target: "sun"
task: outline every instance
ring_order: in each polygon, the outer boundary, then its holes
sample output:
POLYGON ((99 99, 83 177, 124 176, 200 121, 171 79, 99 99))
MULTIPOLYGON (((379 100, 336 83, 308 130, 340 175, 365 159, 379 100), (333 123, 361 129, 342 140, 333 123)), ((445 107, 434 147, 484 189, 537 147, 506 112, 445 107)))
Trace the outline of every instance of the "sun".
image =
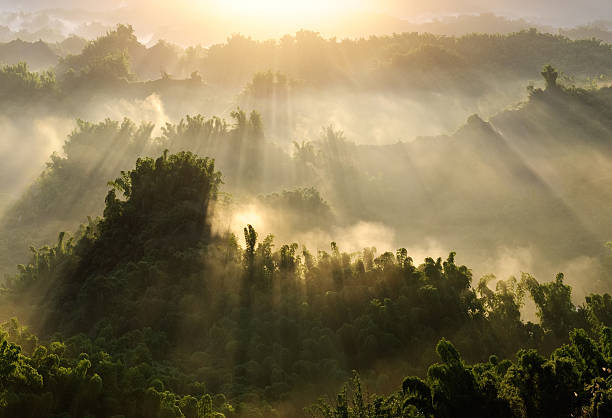
POLYGON ((312 0, 302 1, 280 0, 215 0, 215 6, 219 12, 236 16, 258 18, 280 18, 294 20, 298 20, 305 17, 320 17, 327 16, 338 13, 344 9, 354 6, 355 1, 339 0, 312 0))

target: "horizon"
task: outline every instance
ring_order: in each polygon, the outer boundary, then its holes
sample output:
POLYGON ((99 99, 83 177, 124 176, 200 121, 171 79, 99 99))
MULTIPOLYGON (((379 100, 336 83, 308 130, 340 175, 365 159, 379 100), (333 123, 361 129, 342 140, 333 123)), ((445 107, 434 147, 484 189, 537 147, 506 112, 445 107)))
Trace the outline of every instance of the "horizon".
MULTIPOLYGON (((48 2, 36 1, 16 2, 4 0, 0 2, 0 9, 5 13, 24 13, 18 21, 0 21, 0 26, 6 25, 14 32, 21 30, 33 32, 44 30, 64 35, 79 34, 79 28, 88 27, 82 32, 88 40, 104 34, 103 27, 109 29, 120 23, 133 25, 139 39, 148 44, 162 39, 183 46, 202 44, 208 46, 222 42, 232 34, 239 33, 257 40, 276 39, 303 29, 320 33, 327 38, 352 39, 377 35, 386 35, 417 30, 427 32, 454 35, 432 25, 452 25, 454 19, 492 15, 518 25, 531 26, 550 32, 582 26, 612 19, 612 10, 599 0, 590 0, 573 9, 557 5, 551 10, 543 0, 533 2, 523 1, 519 3, 499 1, 494 3, 475 1, 450 2, 442 0, 434 2, 412 2, 408 5, 392 0, 377 2, 370 0, 345 1, 332 3, 324 1, 286 3, 275 0, 267 0, 255 7, 252 2, 241 0, 226 1, 214 0, 182 0, 168 4, 159 0, 143 5, 142 0, 117 0, 100 7, 94 2, 77 2, 70 0, 48 2)), ((462 28, 463 33, 468 33, 469 28, 462 28)))

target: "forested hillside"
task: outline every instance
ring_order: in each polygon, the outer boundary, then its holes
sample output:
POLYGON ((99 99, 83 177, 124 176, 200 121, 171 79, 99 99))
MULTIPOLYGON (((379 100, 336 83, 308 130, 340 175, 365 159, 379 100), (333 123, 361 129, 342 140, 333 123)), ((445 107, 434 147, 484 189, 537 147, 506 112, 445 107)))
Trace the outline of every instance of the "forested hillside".
POLYGON ((471 270, 457 263, 453 252, 445 260, 428 258, 416 264, 404 248, 376 256, 374 248, 349 255, 332 242, 329 250, 312 253, 297 244, 282 245, 275 251, 273 236, 260 237, 250 224, 244 228, 245 247, 239 245, 234 234, 213 234, 210 221, 222 178, 212 161, 190 153, 164 154, 160 157, 139 159, 134 167, 109 184, 103 216, 84 225, 74 237, 61 233, 55 246, 33 249, 32 260, 7 281, 2 293, 4 314, 17 315, 31 325, 30 331, 8 322, 5 338, 23 345, 23 351, 4 342, 4 412, 28 410, 28 416, 70 410, 77 414, 144 416, 206 416, 212 409, 229 414, 299 414, 302 401, 340 383, 358 368, 377 390, 389 390, 406 374, 422 374, 435 355, 429 348, 443 335, 452 339, 468 361, 485 361, 491 354, 508 359, 520 348, 532 348, 547 353, 566 341, 572 328, 585 329, 572 334, 573 345, 555 352, 551 365, 532 351, 520 351, 516 366, 491 358, 490 363, 467 369, 451 344, 443 341, 436 349, 444 362, 429 369, 427 383, 415 378, 404 382, 404 391, 374 406, 392 417, 411 413, 449 414, 466 408, 456 400, 485 399, 483 414, 496 404, 506 409, 509 416, 532 415, 529 408, 548 410, 547 402, 564 412, 602 401, 598 391, 591 393, 584 384, 593 384, 592 379, 607 377, 608 351, 596 352, 587 336, 602 333, 604 348, 611 316, 609 295, 592 295, 576 307, 561 273, 551 283, 540 283, 530 275, 496 282, 495 292, 488 288, 494 276, 485 277, 473 288, 471 270), (542 395, 526 390, 520 376, 531 363, 538 365, 552 386, 563 383, 566 391, 553 393, 567 404, 546 397, 549 389, 541 387, 542 395), (521 321, 519 310, 528 294, 537 306, 540 324, 521 321), (291 403, 281 412, 270 405, 284 399, 291 403), (588 371, 568 375, 558 367, 588 371))
MULTIPOLYGON (((575 40, 530 29, 503 35, 473 34, 456 37, 414 32, 358 39, 327 39, 315 32, 301 31, 278 40, 257 41, 241 35, 232 35, 226 42, 208 47, 195 46, 182 49, 163 40, 148 48, 138 41, 131 26, 118 25, 115 29, 89 43, 74 37, 57 44, 33 43, 14 41, 0 46, 0 63, 15 65, 20 61, 28 62, 34 69, 53 69, 64 97, 62 101, 67 107, 81 96, 74 89, 92 91, 112 88, 116 97, 142 97, 155 92, 147 81, 195 80, 204 81, 207 85, 236 94, 259 73, 272 72, 281 74, 303 93, 330 87, 380 93, 401 91, 415 98, 434 100, 431 96, 440 93, 455 94, 467 103, 483 100, 490 102, 505 96, 511 101, 520 97, 507 88, 526 84, 543 65, 552 63, 581 84, 608 76, 612 55, 610 45, 596 39, 575 40), (133 82, 127 90, 125 82, 133 82)), ((257 97, 270 100, 281 85, 257 97)), ((169 97, 178 96, 180 92, 166 92, 169 97)), ((193 101, 193 94, 186 94, 193 101)))
POLYGON ((391 36, 374 36, 357 39, 326 38, 312 31, 300 31, 277 40, 257 41, 242 35, 231 35, 226 42, 208 46, 179 47, 163 40, 147 46, 137 39, 132 27, 120 25, 91 41, 73 37, 59 43, 14 41, 0 45, 0 101, 2 105, 0 124, 7 145, 15 154, 9 163, 1 167, 0 193, 8 203, 0 202, 0 209, 14 202, 36 177, 53 151, 60 151, 64 138, 75 126, 76 118, 97 123, 108 118, 120 121, 126 117, 137 123, 154 122, 158 128, 168 122, 176 124, 187 115, 216 115, 228 119, 236 107, 258 110, 265 127, 267 138, 291 153, 291 143, 317 140, 322 127, 333 126, 354 143, 382 145, 411 141, 416 137, 451 134, 473 114, 478 114, 485 120, 528 97, 525 87, 533 83, 536 88, 542 85, 538 73, 545 64, 553 64, 560 73, 560 83, 593 89, 607 85, 612 55, 609 44, 596 40, 572 40, 563 36, 528 30, 501 35, 475 34, 456 37, 418 33, 401 33, 391 36))
MULTIPOLYGON (((409 25, 419 31, 374 36, 354 26, 360 37, 343 39, 299 28, 278 39, 263 40, 234 32, 223 43, 207 44, 220 30, 201 21, 190 36, 207 31, 201 45, 178 45, 160 39, 160 32, 180 38, 195 22, 185 20, 181 33, 172 18, 179 11, 196 13, 195 7, 152 1, 134 25, 95 22, 102 12, 66 10, 0 12, 0 80, 0 374, 0 417, 123 417, 127 418, 296 417, 346 418, 417 417, 612 417, 612 174, 612 48, 608 22, 578 23, 556 35, 552 25, 528 29, 528 21, 487 14, 436 16, 409 25), (167 25, 152 30, 145 22, 165 9, 167 25)), ((285 5, 256 0, 237 4, 235 24, 248 9, 262 26, 285 5)), ((312 0, 303 13, 341 8, 341 3, 312 0)), ((106 15, 106 19, 135 10, 128 0, 106 15)), ((408 22, 396 17, 385 22, 405 28, 408 22)), ((198 10, 214 10, 203 0, 198 10)))
MULTIPOLYGON (((604 244, 612 234, 612 225, 606 218, 608 197, 607 173, 612 163, 612 151, 607 140, 612 129, 609 87, 592 90, 564 87, 556 83, 544 89, 530 89, 529 100, 516 109, 503 111, 487 122, 475 115, 453 134, 381 146, 355 144, 340 131, 328 126, 315 141, 295 142, 291 150, 271 142, 259 113, 235 110, 230 121, 196 115, 162 126, 158 136, 152 124, 109 120, 98 123, 80 122, 64 145, 63 153, 52 156, 45 171, 13 207, 6 211, 0 222, 0 244, 5 248, 2 267, 10 272, 16 261, 25 263, 29 246, 52 242, 58 230, 73 230, 88 217, 100 215, 107 179, 130 167, 138 156, 156 156, 165 149, 175 152, 186 150, 215 158, 226 179, 227 188, 236 203, 275 192, 315 187, 336 214, 309 221, 304 228, 289 212, 257 199, 260 214, 276 212, 275 219, 284 216, 290 220, 283 224, 272 219, 266 230, 287 239, 302 239, 316 246, 343 237, 317 234, 294 236, 298 230, 305 232, 333 226, 343 228, 363 222, 391 225, 404 242, 386 242, 416 248, 426 237, 458 251, 476 264, 480 275, 491 271, 484 261, 497 248, 529 247, 534 257, 541 258, 539 274, 550 274, 581 256, 593 257, 597 290, 608 291, 601 259, 607 253, 604 244)), ((596 288, 580 288, 581 297, 596 288)))

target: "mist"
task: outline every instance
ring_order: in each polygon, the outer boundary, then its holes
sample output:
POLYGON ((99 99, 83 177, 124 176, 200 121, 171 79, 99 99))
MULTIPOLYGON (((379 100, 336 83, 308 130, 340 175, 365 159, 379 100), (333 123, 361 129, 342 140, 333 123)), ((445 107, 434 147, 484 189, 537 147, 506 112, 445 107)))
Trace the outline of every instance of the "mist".
POLYGON ((0 121, 0 128, 2 132, 2 141, 0 141, 0 151, 5 155, 12 155, 3 164, 0 170, 0 196, 0 212, 19 198, 23 192, 38 176, 45 167, 45 163, 53 152, 60 150, 63 143, 73 124, 73 120, 54 117, 47 117, 39 119, 24 121, 13 120, 3 117, 0 121))
POLYGON ((119 1, 100 4, 68 1, 0 3, 0 150, 4 156, 0 177, 0 359, 8 365, 0 374, 0 416, 198 417, 305 416, 316 417, 491 416, 594 416, 609 405, 612 314, 612 221, 609 215, 612 175, 612 23, 606 3, 594 1, 584 3, 447 1, 421 2, 313 2, 119 1))
MULTIPOLYGON (((19 39, 33 42, 40 39, 55 43, 73 35, 90 40, 105 34, 119 21, 133 24, 141 41, 152 46, 160 39, 185 46, 197 44, 208 46, 224 42, 228 36, 234 33, 246 34, 260 40, 275 38, 304 29, 320 32, 327 37, 350 38, 408 32, 462 35, 478 32, 507 33, 535 27, 550 33, 584 27, 595 23, 599 26, 612 19, 608 5, 603 0, 588 0, 577 5, 569 1, 558 2, 553 6, 546 0, 513 2, 507 1, 484 2, 479 0, 418 2, 364 0, 335 2, 316 2, 318 9, 311 14, 306 7, 296 13, 290 8, 301 7, 298 1, 285 6, 272 0, 258 6, 249 6, 249 2, 234 1, 222 2, 215 0, 184 0, 170 4, 160 1, 146 1, 138 0, 106 2, 103 8, 94 2, 44 1, 27 0, 18 4, 8 1, 0 2, 0 9, 5 11, 0 38, 6 40, 19 39)), ((583 33, 580 38, 589 39, 589 34, 583 33)), ((601 32, 590 32, 600 38, 601 32)))

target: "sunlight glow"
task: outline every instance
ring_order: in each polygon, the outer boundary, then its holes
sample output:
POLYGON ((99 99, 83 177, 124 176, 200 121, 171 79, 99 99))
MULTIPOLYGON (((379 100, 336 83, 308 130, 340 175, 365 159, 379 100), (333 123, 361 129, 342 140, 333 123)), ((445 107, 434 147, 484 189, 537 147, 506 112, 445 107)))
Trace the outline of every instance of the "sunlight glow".
POLYGON ((258 211, 258 208, 254 205, 249 205, 238 212, 234 214, 231 224, 232 230, 238 237, 242 237, 242 232, 244 227, 249 224, 253 226, 257 230, 261 230, 264 226, 263 218, 258 211))
POLYGON ((338 0, 334 1, 326 0, 294 1, 286 0, 214 0, 217 9, 221 14, 238 16, 245 18, 251 17, 256 18, 278 19, 279 18, 297 21, 305 17, 327 17, 338 14, 342 11, 350 10, 366 2, 364 1, 356 1, 338 0))

